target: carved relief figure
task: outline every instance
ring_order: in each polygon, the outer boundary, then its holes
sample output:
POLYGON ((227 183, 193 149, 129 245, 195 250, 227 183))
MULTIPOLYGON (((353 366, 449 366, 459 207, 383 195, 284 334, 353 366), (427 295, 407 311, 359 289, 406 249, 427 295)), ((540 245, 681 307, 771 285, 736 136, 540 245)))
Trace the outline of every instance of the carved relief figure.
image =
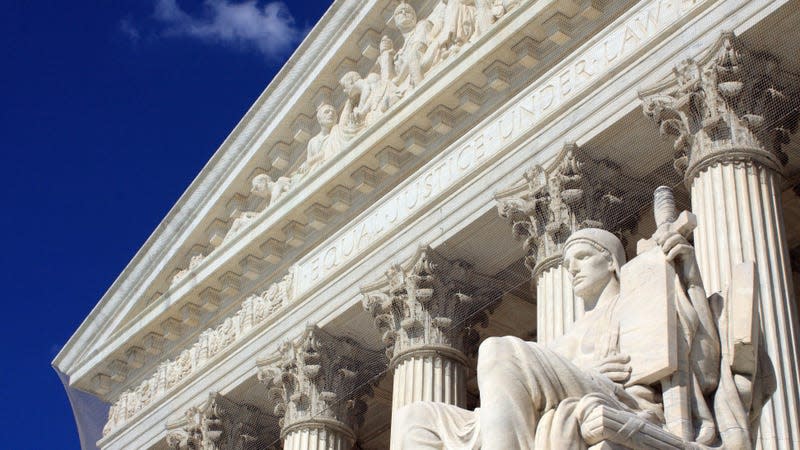
POLYGON ((394 11, 394 24, 403 36, 403 43, 400 49, 395 53, 394 64, 396 75, 394 82, 400 89, 404 93, 419 84, 423 79, 424 74, 431 66, 433 62, 429 47, 433 25, 429 20, 418 21, 415 9, 409 3, 401 2, 394 11))
POLYGON ((574 292, 585 302, 586 313, 566 334, 546 346, 512 337, 489 338, 481 345, 477 368, 481 407, 471 412, 451 405, 429 402, 414 403, 398 410, 397 425, 392 431, 393 449, 583 449, 610 441, 608 448, 747 448, 751 447, 750 416, 756 416, 766 396, 752 382, 756 375, 757 347, 752 340, 744 348, 726 341, 730 325, 722 311, 732 302, 748 304, 753 317, 754 294, 750 285, 749 298, 741 298, 741 290, 732 290, 725 299, 706 297, 693 249, 685 237, 690 227, 667 221, 657 221, 660 226, 649 243, 651 248, 626 265, 624 248, 616 235, 600 229, 583 229, 572 234, 564 246, 564 264, 572 276, 574 292), (666 307, 670 312, 657 318, 647 312, 653 303, 666 307), (733 353, 746 351, 748 364, 735 366, 733 353), (667 335, 665 348, 650 343, 650 335, 667 335), (662 289, 654 290, 650 284, 655 277, 663 281, 662 289))
POLYGON ((345 145, 347 139, 340 123, 337 123, 337 114, 335 109, 331 104, 323 103, 317 109, 316 117, 321 129, 319 133, 310 139, 307 146, 307 158, 302 171, 306 173, 310 172, 320 164, 334 155, 339 153, 345 145))
POLYGON ((187 268, 181 270, 173 276, 171 284, 175 284, 179 282, 183 279, 188 275, 190 271, 197 267, 204 259, 206 255, 198 254, 191 257, 189 264, 187 268))
POLYGON ((432 65, 455 54, 472 39, 476 31, 476 9, 475 0, 440 0, 430 15, 428 19, 432 24, 431 36, 433 36, 432 43, 432 65))
POLYGON ((274 182, 269 175, 261 174, 252 179, 251 192, 256 196, 269 199, 269 205, 274 204, 284 193, 288 192, 291 185, 291 178, 287 177, 278 177, 274 182))
POLYGON ((356 132, 372 123, 399 99, 398 89, 392 79, 394 75, 394 66, 393 62, 394 50, 392 42, 388 37, 384 36, 381 40, 380 47, 381 55, 378 61, 379 73, 373 72, 369 73, 366 78, 362 78, 357 72, 351 71, 345 74, 340 80, 340 84, 347 98, 342 114, 342 122, 349 131, 356 132))
POLYGON ((516 6, 519 0, 476 0, 476 22, 475 26, 477 35, 481 35, 487 31, 494 22, 495 22, 507 12, 516 6))

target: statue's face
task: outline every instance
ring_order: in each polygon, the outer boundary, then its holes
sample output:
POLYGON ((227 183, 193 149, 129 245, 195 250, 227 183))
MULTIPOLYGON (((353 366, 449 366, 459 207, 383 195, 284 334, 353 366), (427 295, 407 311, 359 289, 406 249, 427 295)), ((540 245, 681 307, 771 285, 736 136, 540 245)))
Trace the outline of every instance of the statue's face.
POLYGON ((324 105, 320 107, 317 113, 317 120, 321 126, 332 126, 336 121, 336 112, 332 105, 324 105))
POLYGON ((579 297, 585 300, 590 300, 598 298, 614 275, 614 269, 610 255, 585 242, 577 242, 567 248, 564 257, 564 265, 572 276, 572 282, 574 293, 579 297))
POLYGON ((417 22, 416 14, 412 6, 406 3, 401 3, 396 9, 394 15, 394 20, 396 25, 401 32, 406 32, 413 29, 417 22))
POLYGON ((265 174, 261 174, 257 176, 252 180, 251 191, 255 193, 264 193, 268 191, 268 186, 271 180, 269 176, 265 174))

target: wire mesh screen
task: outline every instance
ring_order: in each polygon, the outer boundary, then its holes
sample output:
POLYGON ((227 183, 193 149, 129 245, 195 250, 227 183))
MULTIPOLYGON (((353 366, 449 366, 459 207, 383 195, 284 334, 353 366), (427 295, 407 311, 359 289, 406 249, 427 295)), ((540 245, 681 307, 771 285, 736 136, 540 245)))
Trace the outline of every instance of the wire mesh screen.
MULTIPOLYGON (((584 324, 597 321, 596 305, 581 296, 603 299, 583 276, 581 257, 571 244, 576 234, 594 245, 624 294, 627 262, 656 248, 667 259, 682 284, 706 290, 700 307, 690 292, 674 317, 688 332, 676 346, 689 359, 705 325, 717 378, 706 383, 694 366, 681 373, 697 382, 682 412, 674 413, 673 394, 679 386, 662 382, 658 371, 642 374, 624 363, 604 375, 617 385, 613 400, 621 402, 633 376, 649 405, 625 405, 643 419, 640 431, 650 439, 675 439, 712 446, 750 444, 785 425, 781 408, 796 398, 797 355, 786 365, 774 359, 782 345, 795 345, 773 324, 796 320, 796 288, 790 287, 800 259, 800 157, 796 135, 800 106, 800 71, 794 39, 777 36, 781 30, 794 36, 799 15, 795 4, 786 21, 774 14, 740 36, 724 33, 704 51, 685 47, 665 81, 642 87, 635 108, 599 109, 592 114, 614 119, 597 121, 599 130, 581 135, 565 129, 558 138, 534 137, 512 149, 502 179, 480 179, 485 187, 452 191, 483 202, 467 222, 453 226, 438 205, 420 213, 422 220, 441 222, 439 239, 398 250, 395 261, 372 269, 372 278, 361 281, 359 301, 322 328, 312 324, 279 342, 264 345, 277 350, 259 365, 259 375, 223 395, 212 393, 205 402, 168 426, 168 439, 158 447, 197 448, 381 449, 392 443, 414 449, 402 433, 444 426, 438 422, 418 423, 406 414, 402 431, 396 430, 398 411, 426 411, 408 408, 418 402, 449 406, 443 414, 461 414, 463 428, 454 432, 466 440, 459 445, 481 443, 477 409, 487 402, 483 374, 504 366, 502 345, 529 345, 543 352, 540 360, 516 360, 521 370, 553 363, 549 352, 560 352, 566 339, 579 339, 580 345, 561 356, 575 367, 598 355, 580 352, 584 345, 594 350, 602 343, 588 341, 584 324), (734 359, 742 350, 729 342, 719 318, 726 314, 730 287, 737 283, 739 263, 754 262, 760 305, 753 311, 759 340, 748 341, 751 358, 734 359), (715 408, 728 370, 734 387, 750 394, 735 397, 739 409, 722 418, 715 408), (733 421, 740 435, 722 433, 723 420, 733 421), (690 428, 673 428, 670 419, 676 413, 690 428), (698 265, 682 272, 688 258, 697 258, 698 265), (517 340, 488 340, 513 335, 517 340)), ((520 69, 511 88, 521 92, 541 75, 536 67, 520 69)), ((606 356, 627 337, 603 334, 606 356)), ((448 149, 444 146, 426 154, 432 158, 448 149)), ((572 124, 576 119, 567 113, 558 120, 572 124)), ((594 89, 614 89, 612 85, 597 83, 594 89)), ((575 118, 589 103, 576 105, 575 118)), ((617 312, 609 306, 609 324, 617 312)))

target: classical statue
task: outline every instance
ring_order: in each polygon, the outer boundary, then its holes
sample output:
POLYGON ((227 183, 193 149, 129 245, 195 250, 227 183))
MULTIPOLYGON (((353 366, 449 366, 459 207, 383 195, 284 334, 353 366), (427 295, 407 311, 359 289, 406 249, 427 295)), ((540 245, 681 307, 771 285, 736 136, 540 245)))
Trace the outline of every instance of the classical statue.
POLYGON ((380 56, 378 62, 379 72, 371 72, 363 79, 360 74, 354 71, 346 72, 340 80, 340 84, 347 98, 342 114, 341 122, 345 124, 345 128, 354 132, 374 122, 400 98, 397 87, 392 80, 394 76, 394 67, 393 60, 394 50, 392 42, 387 36, 383 36, 380 43, 380 56))
POLYGON ((342 150, 348 140, 341 124, 337 122, 337 114, 335 109, 331 104, 323 103, 317 109, 316 117, 320 127, 320 132, 309 140, 307 147, 307 158, 303 170, 306 173, 311 171, 324 161, 337 154, 342 150))
POLYGON ((518 449, 719 448, 736 449, 752 447, 752 426, 767 395, 753 382, 760 367, 757 337, 756 278, 752 263, 743 264, 733 278, 737 284, 723 295, 706 296, 692 246, 686 238, 693 227, 691 215, 685 212, 677 217, 674 213, 656 214, 658 229, 650 240, 640 242, 639 255, 626 264, 625 248, 615 235, 601 229, 586 228, 573 233, 565 243, 564 264, 571 275, 575 294, 583 300, 587 312, 561 337, 546 346, 512 337, 491 337, 480 345, 477 368, 481 405, 474 411, 434 402, 416 402, 397 410, 392 435, 392 449, 518 449))
POLYGON ((436 54, 432 59, 437 62, 457 53, 465 45, 471 40, 476 31, 476 9, 475 0, 440 0, 434 8, 428 19, 432 24, 432 45, 436 54))
POLYGON ((396 8, 393 16, 395 25, 403 37, 403 43, 400 49, 395 53, 394 64, 395 77, 394 82, 403 93, 417 85, 423 80, 424 75, 434 62, 432 52, 428 50, 434 25, 428 20, 418 21, 415 9, 409 3, 401 2, 396 8))
POLYGON ((278 177, 275 181, 268 174, 260 174, 253 178, 251 185, 251 191, 254 195, 262 198, 269 199, 268 205, 272 205, 285 193, 290 189, 293 180, 289 177, 278 177))

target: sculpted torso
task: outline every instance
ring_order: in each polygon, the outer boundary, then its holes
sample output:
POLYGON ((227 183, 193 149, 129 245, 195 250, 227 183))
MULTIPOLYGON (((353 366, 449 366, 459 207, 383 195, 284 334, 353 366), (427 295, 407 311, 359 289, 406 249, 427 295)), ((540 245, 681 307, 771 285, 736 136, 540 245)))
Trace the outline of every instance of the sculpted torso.
MULTIPOLYGON (((477 368, 481 407, 473 411, 434 402, 413 403, 396 411, 398 433, 392 432, 393 449, 479 449, 484 450, 545 449, 587 449, 592 444, 608 439, 623 446, 612 448, 653 448, 653 442, 689 442, 704 445, 718 445, 720 436, 716 429, 727 430, 730 448, 739 448, 748 438, 746 408, 740 407, 733 415, 731 404, 738 397, 734 386, 732 392, 717 390, 716 397, 729 402, 723 405, 727 415, 714 417, 711 412, 717 405, 708 404, 720 378, 719 340, 699 277, 693 249, 683 236, 666 227, 651 240, 664 252, 660 263, 674 266, 679 322, 677 333, 688 323, 692 328, 691 334, 684 334, 684 346, 670 351, 683 352, 689 364, 678 368, 678 379, 669 374, 653 383, 640 383, 632 377, 631 358, 620 345, 621 325, 627 300, 621 296, 620 279, 626 259, 623 246, 616 236, 600 229, 587 229, 572 233, 564 248, 564 266, 571 275, 575 295, 583 300, 586 312, 563 336, 546 345, 510 337, 489 337, 480 345, 477 368), (684 396, 687 407, 679 411, 681 420, 694 426, 682 435, 671 427, 676 409, 663 404, 661 393, 672 386, 684 386, 670 394, 684 396), (608 420, 598 426, 597 414, 614 414, 621 429, 606 429, 608 420), (730 430, 738 427, 738 437, 730 440, 730 430), (595 441, 590 433, 599 427, 601 431, 595 441)), ((647 297, 633 300, 648 302, 647 297)))

